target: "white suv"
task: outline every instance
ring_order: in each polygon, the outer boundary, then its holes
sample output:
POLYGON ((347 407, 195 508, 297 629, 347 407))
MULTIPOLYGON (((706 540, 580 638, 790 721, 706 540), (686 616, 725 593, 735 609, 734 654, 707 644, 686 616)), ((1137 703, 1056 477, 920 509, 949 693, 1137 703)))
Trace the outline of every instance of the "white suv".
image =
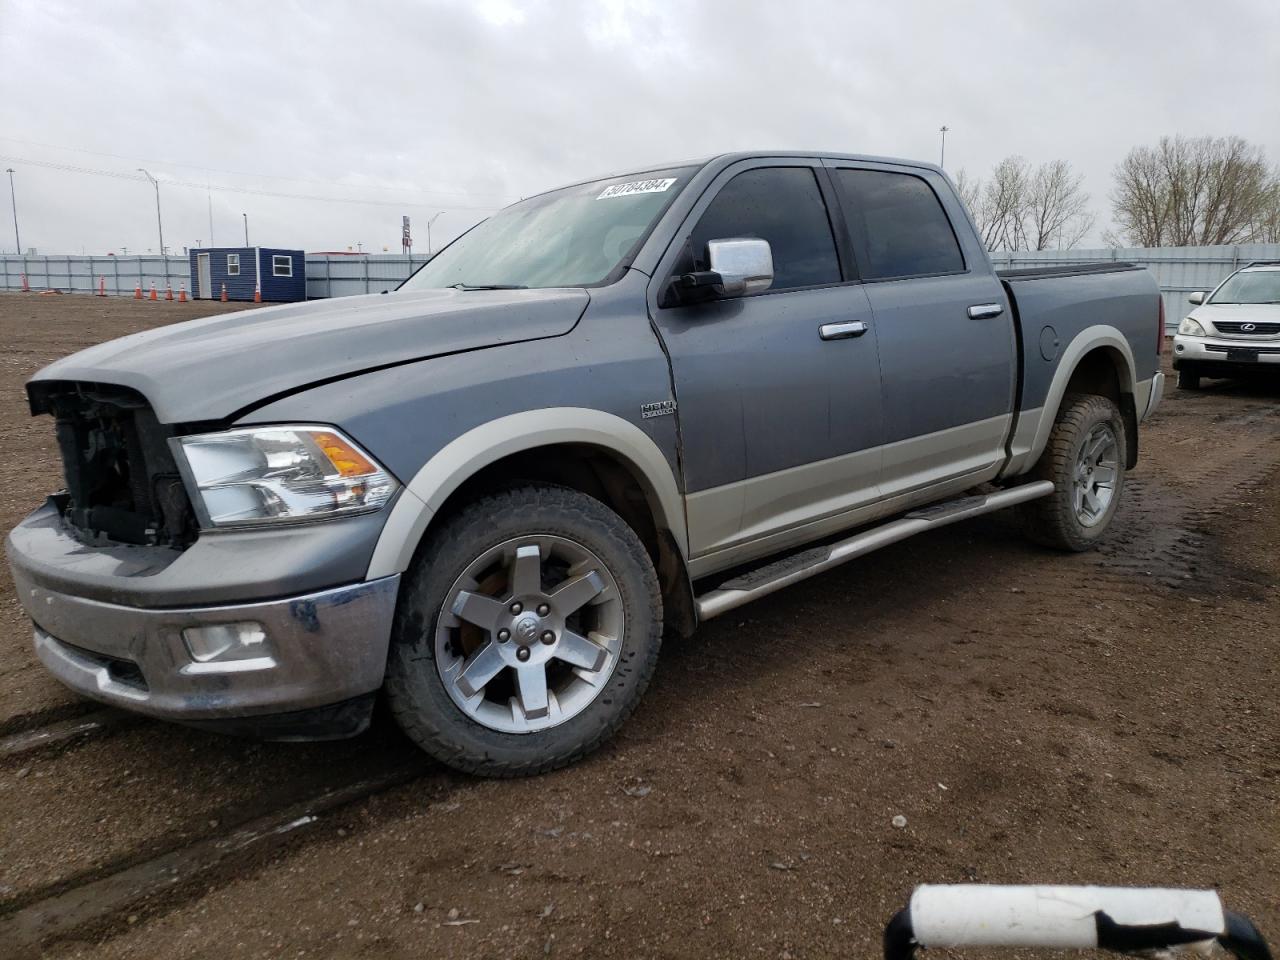
POLYGON ((1173 366, 1178 371, 1178 386, 1182 389, 1198 389, 1202 376, 1232 377, 1245 370, 1269 364, 1280 372, 1280 261, 1251 263, 1232 274, 1208 295, 1201 292, 1192 293, 1188 300, 1197 307, 1182 321, 1174 338, 1173 366))

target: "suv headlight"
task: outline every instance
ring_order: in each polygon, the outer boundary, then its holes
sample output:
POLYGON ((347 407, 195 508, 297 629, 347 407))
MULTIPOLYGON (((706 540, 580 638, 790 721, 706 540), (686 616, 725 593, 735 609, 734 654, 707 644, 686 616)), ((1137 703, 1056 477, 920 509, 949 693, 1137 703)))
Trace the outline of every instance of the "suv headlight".
POLYGON ((233 526, 315 519, 369 512, 382 507, 393 495, 399 484, 382 466, 338 430, 326 426, 286 425, 232 430, 172 439, 203 526, 233 526))
POLYGON ((1205 337, 1206 333, 1202 325, 1197 321, 1190 317, 1186 317, 1180 324, 1178 330, 1178 335, 1198 337, 1205 337))

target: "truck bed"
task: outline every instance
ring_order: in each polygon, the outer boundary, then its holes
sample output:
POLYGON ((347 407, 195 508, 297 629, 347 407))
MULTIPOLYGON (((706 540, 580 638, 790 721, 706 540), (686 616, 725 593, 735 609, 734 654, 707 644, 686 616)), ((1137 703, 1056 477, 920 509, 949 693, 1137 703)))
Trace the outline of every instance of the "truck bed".
POLYGON ((1097 261, 1031 268, 996 270, 996 275, 1003 280, 1024 280, 1054 277, 1062 277, 1145 269, 1130 262, 1110 261, 1097 261))

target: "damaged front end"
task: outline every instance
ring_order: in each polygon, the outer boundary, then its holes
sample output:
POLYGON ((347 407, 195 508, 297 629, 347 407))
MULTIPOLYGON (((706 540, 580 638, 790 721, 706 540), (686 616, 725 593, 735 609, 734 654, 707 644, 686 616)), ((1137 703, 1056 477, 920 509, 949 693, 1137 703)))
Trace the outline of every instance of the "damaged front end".
POLYGON ((139 392, 123 386, 67 381, 34 381, 27 386, 32 414, 52 414, 64 467, 66 492, 55 497, 65 524, 82 541, 91 545, 126 544, 173 547, 182 551, 196 539, 198 522, 168 443, 175 431, 158 421, 148 401, 139 392))

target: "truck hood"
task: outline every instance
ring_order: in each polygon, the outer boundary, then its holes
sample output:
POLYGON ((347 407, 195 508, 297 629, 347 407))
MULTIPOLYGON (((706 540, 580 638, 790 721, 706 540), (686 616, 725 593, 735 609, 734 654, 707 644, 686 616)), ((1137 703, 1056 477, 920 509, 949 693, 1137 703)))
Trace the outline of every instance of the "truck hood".
POLYGON ((535 290, 434 290, 340 298, 249 310, 165 326, 94 346, 44 367, 31 381, 87 381, 128 386, 144 394, 162 423, 222 420, 261 402, 319 382, 430 357, 566 334, 574 327, 590 300, 585 289, 535 290))

